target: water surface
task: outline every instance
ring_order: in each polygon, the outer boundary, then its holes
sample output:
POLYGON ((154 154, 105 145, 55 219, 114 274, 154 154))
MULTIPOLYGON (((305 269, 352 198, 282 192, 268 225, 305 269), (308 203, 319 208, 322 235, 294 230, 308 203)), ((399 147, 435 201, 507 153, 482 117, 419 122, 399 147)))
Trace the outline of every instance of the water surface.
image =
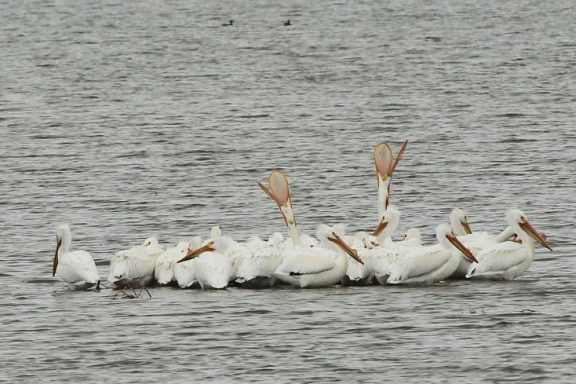
POLYGON ((29 0, 0 3, 0 135, 0 229, 2 234, 0 302, 0 382, 179 382, 195 380, 206 382, 381 382, 385 380, 408 382, 573 382, 576 309, 574 302, 574 174, 576 154, 574 7, 571 1, 534 2, 414 1, 282 1, 165 1, 47 2, 29 0), (391 200, 403 211, 401 231, 416 225, 431 242, 435 225, 446 220, 452 207, 465 208, 473 229, 496 231, 504 227, 503 214, 511 206, 522 208, 536 227, 548 235, 555 253, 538 248, 535 262, 524 276, 512 282, 451 282, 428 288, 378 287, 337 287, 328 289, 208 292, 165 288, 151 290, 152 299, 114 299, 114 292, 73 292, 50 275, 56 224, 71 223, 74 247, 92 252, 102 276, 107 276, 110 255, 155 234, 166 246, 195 234, 206 235, 214 223, 238 239, 285 230, 275 207, 255 185, 272 169, 283 168, 292 184, 293 203, 302 232, 312 233, 317 223, 347 223, 350 230, 372 229, 376 220, 376 186, 371 151, 375 143, 387 139, 396 149, 405 137, 411 142, 395 176, 391 200), (235 26, 220 26, 233 18, 235 26))

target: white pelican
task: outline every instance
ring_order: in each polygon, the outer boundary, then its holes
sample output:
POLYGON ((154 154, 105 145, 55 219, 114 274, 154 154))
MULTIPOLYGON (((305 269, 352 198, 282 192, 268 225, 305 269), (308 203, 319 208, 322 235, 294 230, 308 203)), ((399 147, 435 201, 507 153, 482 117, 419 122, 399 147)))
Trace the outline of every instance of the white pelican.
POLYGON ((155 237, 151 237, 145 240, 143 244, 129 249, 117 252, 111 259, 108 281, 112 282, 117 288, 141 288, 146 286, 153 282, 156 263, 156 259, 164 250, 159 244, 155 237))
POLYGON ((282 264, 282 252, 280 245, 284 239, 283 235, 276 232, 271 235, 265 245, 256 249, 252 256, 244 260, 237 272, 237 278, 236 282, 243 287, 250 288, 263 288, 275 286, 276 280, 272 275, 277 268, 282 264))
MULTIPOLYGON (((248 244, 235 241, 232 237, 223 234, 221 227, 218 225, 211 227, 208 239, 213 239, 225 237, 228 246, 224 254, 229 257, 232 269, 229 278, 232 283, 236 278, 236 272, 245 259, 250 257, 253 253, 248 244)), ((257 241, 253 238, 249 245, 256 245, 257 241)))
POLYGON ((422 246, 421 234, 418 228, 410 228, 405 232, 403 240, 397 242, 398 244, 406 246, 414 247, 418 247, 422 246))
POLYGON ((349 247, 336 232, 334 228, 322 224, 318 227, 317 236, 322 246, 310 247, 294 247, 285 255, 285 259, 280 266, 274 273, 275 277, 296 287, 302 288, 321 287, 331 286, 340 282, 345 275, 347 268, 348 260, 346 253, 353 257, 358 263, 363 263, 362 259, 358 256, 357 252, 349 247))
POLYGON ((422 248, 421 236, 420 231, 416 228, 411 228, 406 231, 403 240, 394 242, 390 241, 385 242, 383 247, 374 248, 374 258, 377 262, 374 263, 373 271, 374 277, 379 284, 383 285, 387 283, 387 280, 390 274, 390 269, 392 265, 400 261, 400 258, 404 257, 418 251, 418 248, 422 248))
POLYGON ((362 267, 354 264, 349 265, 348 275, 351 280, 361 282, 371 282, 374 276, 374 257, 378 257, 376 253, 372 252, 372 248, 380 248, 385 247, 383 242, 391 242, 390 234, 396 229, 399 223, 399 212, 393 207, 389 207, 389 200, 391 177, 407 146, 409 140, 405 140, 395 158, 390 147, 386 142, 378 143, 374 149, 374 162, 378 184, 378 224, 373 234, 378 237, 376 241, 370 240, 360 251, 362 257, 366 262, 362 267), (398 212, 398 216, 391 219, 391 216, 398 212), (390 213, 389 208, 395 212, 390 213))
POLYGON ((219 238, 207 240, 202 247, 195 249, 190 249, 184 257, 177 262, 182 263, 195 258, 194 271, 195 277, 202 289, 223 289, 227 287, 230 280, 230 276, 232 272, 232 268, 230 258, 225 253, 231 244, 231 240, 226 237, 217 237, 219 238))
POLYGON ((196 277, 196 271, 195 267, 196 265, 197 259, 193 259, 186 262, 177 262, 187 255, 189 251, 199 248, 202 244, 202 238, 199 236, 194 236, 186 243, 186 247, 184 251, 182 256, 177 260, 174 266, 174 277, 177 283, 180 288, 195 288, 200 287, 196 277))
POLYGON ((224 254, 228 257, 231 267, 229 278, 229 282, 234 282, 238 276, 238 271, 245 262, 251 258, 254 254, 251 248, 252 246, 256 247, 258 246, 256 240, 252 238, 249 243, 247 242, 242 243, 234 240, 230 237, 226 237, 227 244, 227 248, 224 254))
POLYGON ((299 236, 292 207, 288 180, 282 172, 274 171, 269 174, 269 186, 259 183, 260 188, 276 203, 289 230, 291 238, 279 245, 283 262, 272 275, 280 280, 295 286, 303 288, 324 286, 336 284, 345 276, 348 262, 347 256, 339 251, 335 252, 329 248, 334 248, 333 243, 344 248, 346 252, 352 255, 358 262, 363 263, 357 252, 349 247, 336 232, 336 230, 327 226, 320 226, 318 232, 318 239, 321 243, 328 244, 329 249, 318 245, 316 240, 308 236, 299 236), (329 230, 331 234, 324 233, 329 230))
POLYGON ((389 203, 390 185, 392 175, 399 161, 401 160, 409 140, 405 140, 400 149, 396 157, 394 157, 390 146, 385 142, 377 144, 374 149, 374 161, 378 183, 378 218, 379 222, 383 219, 389 203))
POLYGON ((71 233, 68 225, 65 224, 58 226, 56 236, 57 240, 56 251, 53 260, 53 266, 52 270, 53 276, 57 275, 75 289, 87 289, 95 286, 98 291, 100 283, 99 275, 94 261, 90 253, 81 250, 77 251, 70 251, 71 241, 71 233))
MULTIPOLYGON (((485 248, 510 239, 515 234, 511 227, 507 227, 499 235, 494 235, 484 231, 472 231, 468 222, 465 212, 461 208, 456 208, 451 211, 450 218, 450 224, 453 231, 458 237, 458 240, 476 256, 485 248)), ((461 254, 459 265, 452 277, 457 278, 464 278, 472 262, 465 256, 461 254)))
POLYGON ((276 203, 285 222, 289 230, 290 238, 285 240, 279 245, 280 251, 283 255, 291 252, 296 248, 305 248, 317 246, 318 242, 314 237, 305 234, 300 236, 296 225, 296 221, 292 207, 289 185, 286 177, 281 171, 274 171, 269 174, 269 186, 266 186, 262 183, 258 183, 261 189, 276 203))
POLYGON ((296 226, 296 222, 292 207, 289 185, 286 177, 281 171, 272 171, 269 175, 269 186, 267 186, 262 183, 258 182, 259 187, 276 203, 287 226, 290 234, 293 246, 300 243, 300 237, 296 226))
POLYGON ((370 281, 375 277, 382 284, 390 273, 390 265, 395 262, 398 256, 397 246, 392 240, 391 235, 397 228, 400 222, 400 211, 393 205, 388 205, 385 213, 373 234, 377 237, 377 246, 370 249, 364 249, 359 252, 365 263, 365 272, 364 278, 370 281))
MULTIPOLYGON (((367 266, 368 262, 365 257, 361 256, 364 262, 364 265, 352 260, 351 256, 347 256, 349 257, 345 280, 342 283, 346 285, 362 285, 369 283, 367 266)), ((361 231, 353 234, 344 236, 344 240, 351 248, 356 250, 359 255, 363 255, 366 250, 378 246, 377 239, 376 237, 366 232, 361 231)))
POLYGON ((496 280, 510 280, 519 276, 527 270, 533 261, 534 255, 534 241, 539 242, 543 246, 552 251, 544 235, 538 232, 528 221, 525 214, 521 211, 517 209, 510 209, 506 215, 506 221, 523 243, 518 243, 514 241, 507 241, 487 247, 481 250, 477 256, 478 262, 471 265, 466 276, 468 278, 496 280))
POLYGON ((159 255, 156 261, 154 272, 154 276, 158 284, 163 285, 169 285, 177 281, 174 270, 178 260, 185 256, 190 245, 190 241, 181 241, 174 247, 168 248, 159 255))
POLYGON ((476 260, 474 256, 457 238, 453 233, 448 224, 441 224, 437 226, 436 233, 439 244, 427 247, 411 249, 410 253, 402 256, 398 261, 391 266, 391 273, 386 283, 393 284, 417 284, 430 285, 434 283, 445 279, 451 276, 458 266, 460 256, 460 252, 464 254, 472 260, 476 260))
POLYGON ((465 212, 459 208, 452 209, 450 216, 450 222, 453 232, 458 236, 459 240, 469 247, 473 252, 475 248, 482 249, 485 245, 502 242, 510 239, 514 234, 513 229, 509 226, 496 236, 484 231, 472 231, 467 219, 465 212))

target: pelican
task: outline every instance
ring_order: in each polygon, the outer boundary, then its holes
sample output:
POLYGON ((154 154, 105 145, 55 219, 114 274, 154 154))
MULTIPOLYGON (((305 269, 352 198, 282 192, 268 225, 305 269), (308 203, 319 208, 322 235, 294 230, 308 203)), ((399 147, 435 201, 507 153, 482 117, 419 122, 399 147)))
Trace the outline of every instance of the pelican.
POLYGON ((232 266, 229 258, 225 253, 232 243, 228 237, 217 237, 219 238, 207 240, 203 246, 195 249, 189 249, 187 253, 178 263, 182 263, 189 260, 194 259, 195 263, 194 268, 195 277, 202 289, 223 289, 227 287, 229 282, 232 271, 232 266))
POLYGON ((326 226, 320 226, 317 232, 320 245, 312 238, 299 235, 292 207, 289 185, 286 177, 281 171, 272 171, 269 176, 269 186, 259 183, 260 187, 271 199, 275 201, 288 228, 291 238, 280 245, 281 254, 283 259, 282 263, 272 275, 284 282, 300 288, 325 286, 332 285, 338 282, 345 276, 348 260, 346 255, 338 250, 334 251, 335 244, 342 248, 358 262, 363 263, 357 252, 349 247, 336 232, 336 229, 326 226))
POLYGON ((382 221, 388 206, 389 202, 390 187, 391 177, 397 165, 402 158, 409 140, 405 140, 395 158, 390 147, 386 142, 384 142, 377 144, 374 149, 374 161, 378 183, 378 218, 379 222, 382 221))
POLYGON ((514 234, 514 230, 509 226, 496 236, 484 231, 472 231, 467 219, 465 212, 459 208, 452 209, 450 216, 450 224, 453 231, 458 237, 461 242, 462 242, 473 251, 477 248, 481 250, 485 245, 502 242, 510 239, 514 234))
POLYGON ((300 243, 300 237, 296 226, 296 222, 292 208, 290 192, 288 181, 285 175, 279 171, 274 171, 269 174, 269 186, 267 186, 262 183, 258 182, 259 187, 276 203, 285 222, 288 228, 292 242, 292 245, 296 245, 300 243))
POLYGON ((164 250, 159 244, 155 237, 151 237, 146 239, 142 245, 136 246, 127 250, 117 252, 111 259, 110 264, 110 270, 108 280, 118 288, 142 288, 152 283, 154 279, 154 272, 157 258, 164 250))
POLYGON ((403 240, 396 242, 399 244, 404 246, 415 247, 421 247, 422 245, 421 234, 418 228, 411 228, 406 231, 404 235, 403 240))
POLYGON ((414 249, 408 254, 404 255, 395 263, 390 268, 391 273, 387 281, 390 284, 415 284, 430 285, 434 283, 445 279, 452 275, 458 266, 460 257, 459 252, 464 254, 473 261, 477 261, 474 256, 456 237, 448 224, 441 224, 437 226, 436 233, 439 244, 432 246, 414 249))
POLYGON ((169 248, 162 252, 157 258, 154 271, 154 276, 159 285, 169 285, 178 281, 175 276, 174 269, 178 260, 185 256, 190 245, 190 241, 180 241, 175 247, 169 248))
MULTIPOLYGON (((510 239, 514 235, 514 231, 509 226, 496 236, 484 231, 472 231, 468 222, 467 216, 463 210, 459 208, 455 208, 451 211, 450 218, 450 224, 453 231, 458 237, 458 240, 476 256, 485 248, 510 239)), ((455 278, 464 278, 466 275, 471 264, 471 260, 461 253, 459 265, 452 277, 455 278)))
POLYGON ((197 259, 193 259, 189 261, 185 262, 179 262, 182 258, 186 256, 189 251, 195 249, 199 248, 202 244, 202 238, 199 236, 194 236, 185 244, 186 248, 182 255, 176 262, 174 266, 174 277, 177 283, 180 288, 195 288, 200 287, 196 277, 196 265, 197 259))
POLYGON ((341 234, 337 234, 334 228, 323 224, 318 227, 317 234, 321 246, 311 247, 293 247, 289 253, 285 255, 285 259, 273 275, 279 279, 292 285, 300 288, 323 287, 334 285, 341 281, 345 275, 347 268, 348 260, 346 254, 348 254, 358 262, 362 264, 363 262, 355 250, 351 249, 342 239, 341 234))
POLYGON ((545 236, 537 231, 529 222, 525 214, 521 211, 517 209, 509 209, 506 215, 506 221, 522 242, 507 241, 487 247, 481 250, 477 257, 478 261, 470 266, 466 277, 469 278, 495 280, 510 280, 521 275, 528 269, 532 262, 534 257, 534 241, 536 241, 551 251, 552 251, 545 236))
POLYGON ((214 239, 222 237, 226 237, 227 250, 223 253, 230 258, 231 270, 229 278, 229 282, 233 282, 236 278, 237 270, 244 260, 252 256, 253 252, 249 246, 257 246, 257 239, 251 239, 250 243, 242 243, 235 241, 232 237, 224 235, 220 226, 216 225, 210 228, 209 239, 214 239))
POLYGON ((253 238, 249 239, 249 242, 245 242, 241 243, 234 240, 230 237, 226 237, 227 247, 226 251, 224 253, 229 259, 231 266, 229 281, 233 282, 237 279, 238 275, 238 270, 243 267, 241 266, 245 263, 255 254, 251 247, 256 248, 260 246, 258 242, 253 238))
POLYGON ((282 264, 282 252, 280 246, 284 239, 283 235, 277 232, 270 235, 268 241, 263 246, 259 246, 249 258, 245 259, 238 269, 236 282, 243 287, 250 288, 260 288, 271 287, 276 284, 276 279, 272 275, 277 268, 282 264))
POLYGON ((396 263, 400 262, 401 258, 418 251, 419 248, 422 248, 421 237, 420 231, 416 228, 411 228, 405 232, 403 240, 392 242, 391 240, 384 242, 384 246, 375 248, 372 251, 373 275, 377 282, 382 285, 386 284, 390 273, 391 266, 396 263))
POLYGON ((290 191, 288 181, 285 175, 279 171, 274 171, 269 174, 269 187, 262 183, 258 183, 259 187, 276 203, 278 207, 290 234, 290 238, 282 242, 279 246, 280 251, 282 255, 291 254, 298 249, 304 249, 317 246, 318 242, 314 237, 305 234, 300 236, 297 228, 296 221, 292 207, 290 191))
POLYGON ((400 211, 393 205, 388 205, 384 216, 381 218, 378 226, 374 232, 378 246, 368 249, 364 249, 360 251, 360 255, 365 261, 365 273, 364 278, 370 281, 375 277, 380 284, 384 283, 389 273, 391 263, 395 262, 398 256, 398 246, 392 240, 391 235, 398 227, 400 220, 400 211))
POLYGON ((352 260, 351 256, 348 256, 348 265, 345 278, 342 284, 349 285, 363 285, 370 282, 368 270, 368 260, 363 256, 367 250, 378 246, 377 239, 376 237, 366 232, 361 231, 350 235, 344 236, 344 241, 353 249, 357 250, 358 254, 363 258, 364 265, 352 260))
POLYGON ((377 227, 374 231, 373 235, 378 237, 376 241, 371 241, 374 246, 367 246, 360 250, 361 256, 367 263, 361 267, 356 266, 357 271, 350 270, 351 275, 356 275, 354 278, 359 281, 367 282, 371 282, 374 276, 375 267, 375 263, 382 263, 384 260, 379 252, 372 249, 378 249, 383 252, 383 242, 391 243, 391 239, 390 234, 397 228, 399 221, 399 211, 394 207, 389 206, 389 199, 391 178, 395 169, 402 157, 409 140, 405 140, 396 156, 394 156, 389 145, 385 142, 377 144, 374 149, 374 163, 378 184, 378 223, 377 227))
POLYGON ((68 225, 64 224, 57 227, 57 231, 56 236, 57 242, 55 255, 53 259, 53 266, 52 270, 53 276, 57 275, 75 289, 87 289, 96 286, 95 288, 100 290, 100 278, 94 261, 90 253, 81 250, 77 251, 70 251, 71 241, 71 233, 68 225))

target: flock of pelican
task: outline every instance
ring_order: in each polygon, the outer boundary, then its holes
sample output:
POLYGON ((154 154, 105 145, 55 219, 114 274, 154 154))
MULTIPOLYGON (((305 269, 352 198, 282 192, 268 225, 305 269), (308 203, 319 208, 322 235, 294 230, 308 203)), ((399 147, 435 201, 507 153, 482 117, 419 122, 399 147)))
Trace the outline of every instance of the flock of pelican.
MULTIPOLYGON (((232 284, 248 288, 267 288, 282 284, 303 288, 332 286, 338 284, 406 284, 429 285, 452 278, 510 280, 523 274, 533 262, 536 242, 551 250, 547 238, 532 226, 524 213, 517 209, 509 209, 505 217, 507 227, 501 233, 473 232, 463 210, 456 208, 450 213, 449 223, 439 224, 436 229, 437 244, 423 245, 418 229, 409 229, 401 241, 391 239, 400 222, 400 212, 389 200, 392 175, 407 146, 406 140, 395 157, 388 143, 379 143, 374 150, 374 160, 378 183, 378 225, 372 233, 360 232, 346 235, 344 225, 329 226, 324 224, 318 226, 315 237, 299 233, 292 205, 289 185, 286 176, 280 171, 270 172, 268 185, 257 183, 260 187, 277 205, 288 230, 289 238, 274 232, 266 241, 255 235, 240 243, 223 234, 218 225, 212 228, 207 239, 196 236, 165 250, 154 237, 148 238, 140 245, 117 253, 111 258, 108 280, 116 289, 141 288, 154 284, 178 286, 182 288, 222 289, 232 284)), ((76 289, 100 288, 100 278, 93 257, 86 251, 70 251, 71 233, 67 224, 57 227, 57 243, 52 272, 76 289)))

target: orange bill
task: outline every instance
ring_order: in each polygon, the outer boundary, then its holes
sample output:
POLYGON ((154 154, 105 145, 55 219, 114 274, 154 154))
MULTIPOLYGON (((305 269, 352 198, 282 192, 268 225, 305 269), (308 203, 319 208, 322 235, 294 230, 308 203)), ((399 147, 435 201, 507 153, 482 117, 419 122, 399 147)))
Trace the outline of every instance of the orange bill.
POLYGON ((364 262, 360 257, 355 249, 350 248, 334 231, 331 236, 327 237, 328 240, 336 244, 337 245, 345 252, 361 264, 364 264, 364 262))
POLYGON ((62 241, 57 235, 57 245, 55 255, 53 259, 53 270, 52 268, 53 275, 54 277, 56 272, 58 264, 58 255, 59 249, 61 246, 62 241))
POLYGON ((465 219, 461 221, 462 228, 463 227, 466 234, 472 234, 472 231, 469 225, 469 224, 466 219, 465 219))
POLYGON ((176 263, 180 263, 191 259, 199 256, 203 253, 205 252, 214 251, 215 250, 213 241, 210 241, 205 245, 201 247, 194 250, 188 249, 186 256, 185 256, 176 263))
POLYGON ((377 227, 373 232, 373 236, 379 236, 384 229, 385 229, 389 222, 383 218, 382 218, 377 227))
POLYGON ((551 251, 552 251, 552 249, 549 244, 547 239, 546 236, 538 232, 527 220, 522 220, 519 224, 522 229, 532 238, 537 241, 543 246, 551 251))
POLYGON ((478 261, 477 260, 471 251, 458 240, 456 236, 452 234, 445 235, 449 241, 463 254, 471 261, 477 263, 478 261))
POLYGON ((390 169, 390 175, 393 173, 399 161, 403 158, 403 154, 407 146, 408 142, 407 138, 403 143, 390 169))

